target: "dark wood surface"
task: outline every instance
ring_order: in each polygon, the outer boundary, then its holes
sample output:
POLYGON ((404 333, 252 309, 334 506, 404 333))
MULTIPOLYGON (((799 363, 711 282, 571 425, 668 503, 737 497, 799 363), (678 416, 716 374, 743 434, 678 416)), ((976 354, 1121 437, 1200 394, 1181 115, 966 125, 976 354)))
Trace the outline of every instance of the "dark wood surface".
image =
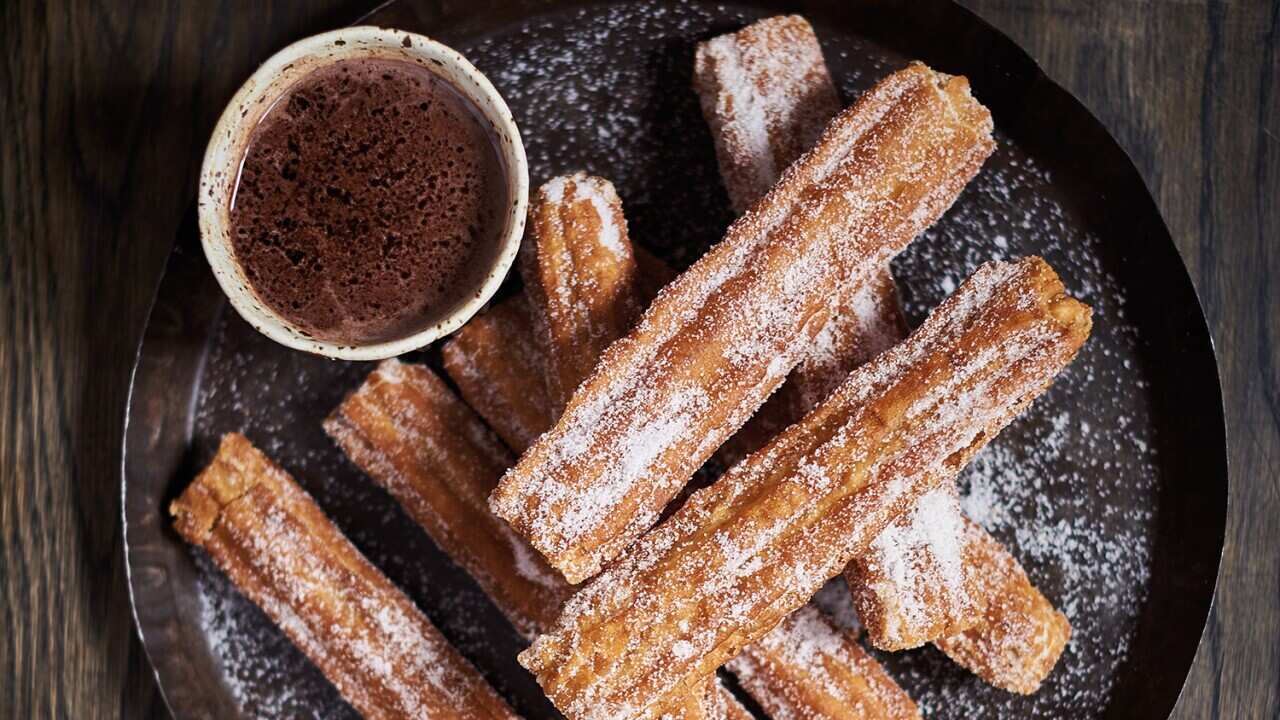
MULTIPOLYGON (((167 716, 132 628, 122 565, 119 514, 119 446, 129 371, 151 293, 182 213, 190 202, 203 145, 221 107, 256 64, 290 40, 348 22, 374 6, 370 0, 91 4, 62 1, 0 3, 1 130, 0 151, 0 718, 161 718, 167 716)), ((1233 501, 1217 601, 1177 718, 1275 718, 1280 710, 1280 344, 1280 2, 972 0, 967 4, 1019 41, 1053 76, 1092 109, 1127 148, 1158 201, 1202 298, 1217 346, 1230 431, 1233 501)))

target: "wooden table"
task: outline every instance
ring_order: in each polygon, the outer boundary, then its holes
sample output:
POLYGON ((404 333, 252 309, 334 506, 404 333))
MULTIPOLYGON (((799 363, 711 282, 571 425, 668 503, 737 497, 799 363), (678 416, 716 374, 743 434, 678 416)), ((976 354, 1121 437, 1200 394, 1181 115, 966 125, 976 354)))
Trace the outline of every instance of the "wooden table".
MULTIPOLYGON (((255 65, 290 40, 349 22, 371 8, 373 0, 275 1, 229 7, 224 3, 142 2, 103 7, 58 0, 1 4, 0 190, 0 717, 131 718, 167 716, 131 624, 122 560, 119 514, 119 446, 128 378, 147 305, 180 216, 190 201, 204 143, 222 106, 255 65)), ((1280 2, 971 0, 966 3, 1010 34, 1100 117, 1129 151, 1154 193, 1200 292, 1218 348, 1231 437, 1232 505, 1218 597, 1177 718, 1274 718, 1280 710, 1280 345, 1280 2)))

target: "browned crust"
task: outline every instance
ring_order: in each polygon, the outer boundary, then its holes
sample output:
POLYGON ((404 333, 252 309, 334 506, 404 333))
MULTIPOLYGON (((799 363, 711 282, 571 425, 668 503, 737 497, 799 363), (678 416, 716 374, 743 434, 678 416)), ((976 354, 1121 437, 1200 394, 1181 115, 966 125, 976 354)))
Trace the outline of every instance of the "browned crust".
POLYGON ((872 645, 882 650, 895 651, 918 647, 931 641, 964 631, 981 621, 987 600, 980 579, 981 568, 976 565, 965 538, 965 526, 955 485, 949 483, 919 499, 873 541, 867 551, 850 562, 844 573, 859 619, 872 645))
POLYGON ((1027 694, 1034 693, 1056 664, 1070 638, 1071 628, 1067 619, 1030 581, 1026 573, 1002 545, 975 523, 967 521, 966 539, 976 574, 984 583, 984 593, 989 600, 982 622, 961 633, 935 641, 935 645, 955 661, 994 686, 1013 692, 1027 694))
POLYGON ((743 213, 768 192, 784 169, 816 142, 827 124, 842 106, 811 25, 800 15, 766 18, 737 31, 698 44, 695 54, 693 85, 700 99, 704 117, 712 130, 721 176, 735 212, 743 213))
POLYGON ((521 294, 498 303, 484 313, 472 319, 444 344, 442 354, 444 367, 464 399, 489 425, 509 447, 519 454, 554 422, 555 414, 543 379, 546 366, 544 352, 536 343, 531 326, 532 320, 527 298, 521 294))
POLYGON ((841 630, 816 608, 805 606, 784 619, 776 628, 759 640, 749 645, 727 665, 742 686, 770 716, 778 718, 803 718, 807 720, 833 720, 851 718, 862 720, 920 720, 920 712, 913 701, 849 633, 841 630))
POLYGON ((528 227, 521 254, 520 267, 530 305, 535 337, 544 349, 547 360, 544 373, 554 415, 563 407, 577 386, 588 375, 604 348, 633 326, 641 308, 637 290, 636 263, 628 237, 621 202, 612 184, 603 178, 579 173, 552 179, 539 188, 531 200, 528 227))

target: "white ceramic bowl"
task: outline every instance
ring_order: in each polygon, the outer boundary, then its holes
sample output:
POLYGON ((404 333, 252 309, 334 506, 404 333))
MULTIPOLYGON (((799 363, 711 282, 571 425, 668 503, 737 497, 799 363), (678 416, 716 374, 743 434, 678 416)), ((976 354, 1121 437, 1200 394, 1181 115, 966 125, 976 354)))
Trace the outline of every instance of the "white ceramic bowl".
POLYGON ((204 252, 221 287, 238 313, 256 329, 285 346, 334 358, 352 360, 375 360, 396 356, 427 345, 459 328, 487 302, 505 277, 517 253, 524 228, 528 196, 528 171, 524 148, 509 109, 488 79, 455 50, 420 35, 370 25, 338 30, 300 40, 269 58, 239 89, 217 123, 204 156, 198 196, 199 223, 204 252), (453 305, 441 307, 424 320, 424 329, 386 341, 346 346, 308 336, 271 309, 256 294, 236 258, 230 238, 229 207, 244 153, 253 129, 278 98, 297 81, 316 68, 342 60, 368 57, 405 60, 422 64, 464 94, 490 124, 506 169, 510 206, 496 250, 485 261, 490 265, 477 286, 462 294, 453 305))

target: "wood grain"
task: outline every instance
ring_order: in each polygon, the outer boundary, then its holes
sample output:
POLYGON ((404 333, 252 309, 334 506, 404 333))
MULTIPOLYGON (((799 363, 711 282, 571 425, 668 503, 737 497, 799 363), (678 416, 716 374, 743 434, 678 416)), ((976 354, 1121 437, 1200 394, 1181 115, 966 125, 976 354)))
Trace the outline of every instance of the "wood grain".
MULTIPOLYGON (((152 289, 182 213, 188 205, 206 136, 226 100, 257 63, 290 40, 348 22, 376 5, 370 0, 189 3, 153 1, 105 6, 61 1, 0 3, 0 125, 5 131, 0 147, 0 717, 163 718, 166 714, 131 626, 121 558, 118 512, 119 448, 129 369, 152 289)), ((1231 437, 1232 505, 1218 601, 1176 718, 1267 718, 1280 716, 1280 457, 1280 91, 1280 2, 1009 0, 967 0, 969 6, 1019 41, 1048 71, 1098 115, 1128 150, 1154 192, 1205 305, 1219 353, 1231 437)))
POLYGON ((176 1, 102 4, 67 2, 4 3, 0 8, 1 64, 0 228, 0 538, 0 716, 15 718, 72 718, 163 717, 164 711, 132 626, 122 564, 119 512, 119 447, 129 372, 147 307, 177 223, 191 200, 204 142, 225 102, 258 62, 292 39, 348 22, 363 12, 367 2, 184 3, 176 1))

